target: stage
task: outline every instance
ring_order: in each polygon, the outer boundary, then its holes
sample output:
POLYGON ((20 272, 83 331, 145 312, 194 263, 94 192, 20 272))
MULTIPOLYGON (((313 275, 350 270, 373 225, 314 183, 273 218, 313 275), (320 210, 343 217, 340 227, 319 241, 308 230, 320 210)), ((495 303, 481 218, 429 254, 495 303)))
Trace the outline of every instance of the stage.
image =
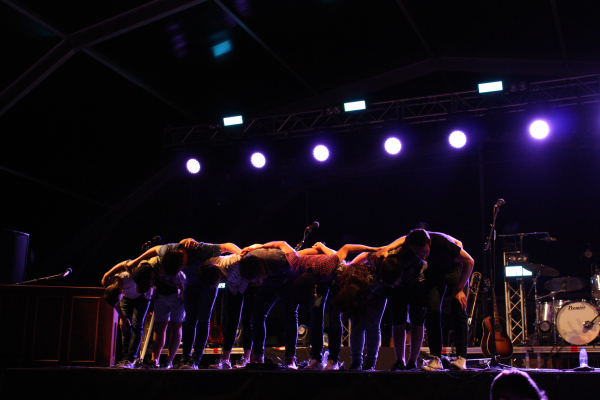
MULTIPOLYGON (((0 384, 0 394, 1 398, 17 397, 21 399, 57 398, 63 400, 87 398, 157 399, 178 398, 227 399, 262 399, 266 398, 301 399, 467 399, 489 399, 489 387, 498 370, 427 372, 418 371, 410 372, 303 371, 213 370, 149 370, 143 369, 127 370, 110 368, 82 367, 22 368, 3 369, 0 384)), ((600 372, 583 372, 529 369, 525 370, 541 388, 547 392, 550 400, 582 398, 597 399, 597 384, 600 372)))

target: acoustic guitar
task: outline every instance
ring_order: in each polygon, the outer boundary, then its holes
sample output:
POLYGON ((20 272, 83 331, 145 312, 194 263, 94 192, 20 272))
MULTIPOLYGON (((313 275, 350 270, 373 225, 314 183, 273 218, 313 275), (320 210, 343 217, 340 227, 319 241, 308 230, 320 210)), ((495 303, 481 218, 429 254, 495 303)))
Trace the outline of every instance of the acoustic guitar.
MULTIPOLYGON (((496 349, 496 354, 501 358, 508 358, 512 356, 513 352, 513 346, 511 341, 507 334, 505 321, 499 317, 494 288, 492 288, 492 292, 494 313, 495 325, 492 327, 492 318, 490 317, 485 318, 483 322, 483 336, 481 346, 482 354, 486 357, 493 357, 493 341, 495 341, 496 349)), ((489 284, 487 281, 485 285, 489 284)))

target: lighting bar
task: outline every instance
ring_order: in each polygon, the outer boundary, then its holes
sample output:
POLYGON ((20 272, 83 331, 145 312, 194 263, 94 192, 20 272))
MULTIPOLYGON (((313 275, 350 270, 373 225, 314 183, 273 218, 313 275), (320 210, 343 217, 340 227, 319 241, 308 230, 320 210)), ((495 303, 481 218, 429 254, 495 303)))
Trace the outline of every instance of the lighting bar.
POLYGON ((497 82, 493 82, 478 84, 479 93, 485 93, 492 92, 501 91, 503 90, 503 86, 502 81, 495 81, 497 82))
POLYGON ((241 124, 243 123, 243 119, 241 115, 240 116, 236 116, 223 118, 224 124, 224 126, 228 126, 241 124))
POLYGON ((346 112, 366 109, 366 105, 364 99, 363 101, 359 101, 347 103, 344 103, 344 108, 346 112))

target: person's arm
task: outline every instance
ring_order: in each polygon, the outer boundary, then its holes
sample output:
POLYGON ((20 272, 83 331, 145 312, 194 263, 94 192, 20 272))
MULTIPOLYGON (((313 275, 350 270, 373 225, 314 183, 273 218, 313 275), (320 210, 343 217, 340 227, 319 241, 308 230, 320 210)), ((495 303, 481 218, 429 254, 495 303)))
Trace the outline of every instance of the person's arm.
POLYGON ((130 269, 136 267, 141 261, 149 259, 158 255, 158 251, 161 246, 160 245, 152 248, 148 250, 141 255, 137 258, 132 261, 131 260, 127 262, 126 267, 126 268, 130 269))
POLYGON ((199 244, 195 239, 191 238, 187 238, 182 240, 178 243, 180 244, 187 250, 192 250, 196 248, 199 244))
POLYGON ((131 321, 125 316, 120 306, 120 302, 118 302, 115 306, 114 308, 117 312, 119 316, 119 324, 122 330, 124 325, 127 329, 130 329, 131 325, 131 321))
POLYGON ((317 242, 311 247, 316 250, 317 250, 318 253, 320 253, 330 256, 337 253, 335 251, 325 246, 325 244, 321 242, 317 242))
POLYGON ((283 241, 276 241, 272 242, 266 243, 256 248, 271 248, 278 249, 285 253, 296 253, 296 252, 287 242, 283 241))
POLYGON ((340 261, 343 261, 349 253, 370 252, 375 252, 381 249, 378 247, 371 247, 362 245, 352 244, 346 244, 339 250, 336 253, 340 261))
POLYGON ((367 257, 369 253, 368 252, 364 252, 360 254, 351 261, 351 264, 366 264, 367 262, 367 257))
POLYGON ((125 270, 125 265, 132 260, 127 260, 120 263, 119 263, 113 267, 108 271, 105 273, 101 281, 102 286, 106 288, 107 287, 113 283, 113 279, 114 275, 120 272, 125 270))
POLYGON ((401 246, 405 243, 406 236, 402 236, 386 246, 383 247, 378 250, 375 254, 376 256, 381 257, 387 257, 388 253, 388 252, 401 246))
POLYGON ((220 244, 221 248, 221 254, 226 253, 239 254, 241 253, 241 249, 236 245, 232 243, 222 243, 224 244, 220 244))
POLYGON ((298 251, 298 255, 302 256, 307 255, 315 255, 324 254, 314 248, 307 248, 298 251))
POLYGON ((470 255, 462 248, 461 251, 457 257, 456 257, 455 261, 462 264, 462 270, 461 275, 452 295, 452 297, 456 298, 460 303, 465 311, 467 306, 467 298, 463 290, 473 270, 474 265, 474 261, 470 255))

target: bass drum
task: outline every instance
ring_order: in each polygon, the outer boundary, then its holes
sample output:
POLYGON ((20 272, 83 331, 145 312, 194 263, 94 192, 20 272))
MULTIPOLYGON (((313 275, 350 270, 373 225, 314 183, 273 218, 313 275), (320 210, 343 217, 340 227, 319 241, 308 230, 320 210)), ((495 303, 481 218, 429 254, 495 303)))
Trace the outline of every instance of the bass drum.
POLYGON ((584 327, 585 321, 591 321, 598 316, 598 312, 595 306, 583 300, 581 301, 568 301, 559 310, 556 320, 556 329, 562 339, 567 342, 573 345, 586 345, 593 341, 598 335, 600 331, 600 326, 597 321, 590 329, 584 327))

